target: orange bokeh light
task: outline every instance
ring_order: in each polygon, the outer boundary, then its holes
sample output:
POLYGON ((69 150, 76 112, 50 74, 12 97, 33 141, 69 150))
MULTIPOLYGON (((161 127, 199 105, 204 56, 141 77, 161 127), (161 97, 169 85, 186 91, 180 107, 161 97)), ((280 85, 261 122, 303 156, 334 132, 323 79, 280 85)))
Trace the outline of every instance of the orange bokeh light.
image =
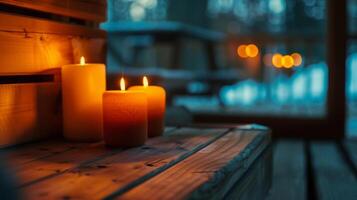
POLYGON ((240 57, 245 58, 249 56, 246 54, 246 47, 248 46, 244 45, 240 45, 237 49, 237 53, 240 57))
POLYGON ((281 62, 282 66, 284 66, 286 68, 291 68, 294 64, 294 59, 289 55, 285 55, 284 57, 283 55, 281 62))
POLYGON ((257 46, 253 44, 249 44, 247 47, 246 45, 245 52, 248 57, 256 57, 258 55, 259 51, 258 47, 257 46))
POLYGON ((300 66, 302 63, 302 56, 298 53, 295 53, 291 54, 292 59, 293 57, 294 62, 294 66, 300 66))
POLYGON ((272 63, 275 67, 280 68, 284 65, 282 65, 282 60, 283 56, 281 54, 277 53, 273 55, 272 59, 272 63))

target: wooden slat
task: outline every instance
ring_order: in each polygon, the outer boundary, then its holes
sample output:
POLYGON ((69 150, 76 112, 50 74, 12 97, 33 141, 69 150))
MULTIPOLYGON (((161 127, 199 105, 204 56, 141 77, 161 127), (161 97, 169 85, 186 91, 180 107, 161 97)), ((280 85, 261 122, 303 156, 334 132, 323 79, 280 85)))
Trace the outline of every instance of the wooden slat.
MULTIPOLYGON (((108 150, 102 143, 86 144, 88 143, 71 143, 64 141, 61 138, 56 140, 52 140, 11 148, 6 151, 9 164, 12 169, 16 171, 19 178, 19 184, 22 185, 28 184, 43 178, 52 176, 74 167, 83 162, 88 162, 93 159, 97 159, 102 155, 114 153, 108 150)), ((174 127, 165 127, 165 133, 169 134, 177 128, 174 127)))
POLYGON ((60 134, 61 116, 58 106, 60 102, 60 82, 54 82, 52 83, 18 84, 0 84, 0 148, 14 144, 26 142, 45 137, 58 135, 60 134))
POLYGON ((105 55, 105 39, 87 39, 83 38, 54 35, 40 34, 29 34, 25 37, 24 33, 17 33, 1 32, 0 30, 0 45, 2 52, 0 55, 1 65, 0 70, 0 74, 31 73, 46 72, 47 69, 58 68, 66 64, 74 63, 78 63, 80 55, 84 55, 89 62, 95 62, 104 63, 105 55))
MULTIPOLYGON (((140 182, 142 180, 151 177, 202 148, 224 134, 227 129, 198 129, 184 128, 172 131, 170 134, 161 137, 150 139, 144 147, 133 148, 94 162, 83 164, 56 177, 33 184, 23 189, 24 194, 27 198, 42 199, 81 198, 82 199, 100 199, 121 188, 122 190, 135 186, 136 181, 140 182)), ((52 162, 57 161, 52 159, 52 162)))
POLYGON ((3 20, 0 20, 0 30, 3 31, 10 32, 33 33, 45 33, 50 34, 78 36, 91 37, 105 37, 105 32, 101 30, 78 25, 74 25, 47 20, 30 17, 22 16, 18 15, 8 14, 0 12, 0 18, 3 20))
POLYGON ((199 199, 221 199, 227 194, 230 189, 242 175, 256 158, 267 146, 269 142, 268 135, 260 132, 246 132, 238 130, 231 132, 220 138, 214 142, 186 159, 124 194, 117 199, 147 199, 148 196, 152 199, 184 199, 188 198, 199 199))
POLYGON ((271 146, 265 150, 253 164, 249 167, 247 171, 243 176, 243 177, 238 180, 230 190, 227 195, 223 198, 229 200, 234 200, 238 199, 242 200, 244 199, 248 200, 255 199, 266 199, 266 195, 271 187, 272 173, 272 150, 271 146))
MULTIPOLYGON (((93 159, 102 154, 108 153, 108 150, 104 147, 102 143, 89 144, 83 143, 70 143, 59 139, 40 142, 33 144, 29 144, 18 147, 14 147, 5 151, 7 154, 8 161, 12 169, 18 171, 17 175, 20 177, 19 184, 27 184, 36 180, 56 174, 75 166, 84 161, 88 162, 89 160, 93 159), (59 166, 58 163, 64 163, 59 166)), ((165 134, 169 134, 174 131, 177 127, 165 127, 165 134)))
POLYGON ((306 162, 306 158, 304 150, 304 145, 303 141, 299 140, 278 140, 274 148, 273 165, 273 169, 272 186, 269 193, 268 200, 285 199, 295 200, 300 200, 307 199, 307 183, 306 162))
POLYGON ((0 3, 17 6, 19 7, 31 9, 55 14, 67 16, 87 20, 100 21, 104 21, 106 17, 106 0, 62 0, 58 1, 42 0, 38 0, 34 1, 30 0, 0 0, 0 3))
POLYGON ((319 199, 357 199, 357 189, 356 191, 357 181, 356 176, 351 172, 346 163, 342 158, 338 150, 337 145, 333 142, 314 142, 311 146, 312 163, 314 172, 315 186, 317 195, 319 199))
POLYGON ((95 144, 90 144, 78 146, 78 148, 73 148, 67 151, 60 152, 60 153, 38 159, 24 164, 20 167, 15 169, 16 176, 18 177, 18 185, 23 186, 28 185, 39 181, 40 180, 55 176, 75 167, 82 164, 96 160, 111 154, 116 151, 111 151, 105 147, 103 143, 93 143, 95 144))
MULTIPOLYGON (((24 164, 30 162, 43 158, 52 156, 69 150, 76 149, 85 144, 86 143, 73 143, 64 141, 62 137, 54 139, 32 143, 28 144, 20 145, 6 149, 1 150, 6 156, 9 163, 13 166, 20 167, 24 164)), ((168 134, 178 128, 175 127, 165 127, 165 134, 168 134)))
POLYGON ((27 163, 43 158, 53 156, 54 154, 58 154, 72 149, 77 148, 78 143, 67 143, 62 140, 63 139, 57 138, 56 139, 37 142, 35 148, 33 143, 17 146, 7 149, 6 149, 2 151, 6 154, 7 160, 11 166, 18 168, 27 163))
POLYGON ((68 37, 59 36, 36 34, 31 34, 27 39, 24 34, 14 33, 0 32, 0 46, 3 50, 0 56, 1 63, 0 74, 27 73, 35 73, 42 72, 45 70, 53 68, 57 68, 65 64, 73 63, 73 57, 71 45, 71 41, 68 37))

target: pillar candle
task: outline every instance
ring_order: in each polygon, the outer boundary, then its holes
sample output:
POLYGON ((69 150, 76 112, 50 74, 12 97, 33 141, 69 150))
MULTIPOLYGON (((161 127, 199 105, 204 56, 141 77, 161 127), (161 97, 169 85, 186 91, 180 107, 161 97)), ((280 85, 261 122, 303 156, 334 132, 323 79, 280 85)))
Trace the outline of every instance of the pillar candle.
POLYGON ((78 64, 66 65, 62 67, 62 88, 63 110, 63 133, 65 138, 72 141, 88 142, 97 141, 102 138, 102 95, 106 88, 105 73, 105 64, 85 64, 84 57, 81 57, 81 62, 78 64))
POLYGON ((120 82, 121 90, 116 90, 108 91, 104 92, 103 97, 103 121, 104 133, 103 131, 104 140, 107 146, 116 147, 132 147, 139 146, 144 144, 147 138, 147 101, 146 94, 142 92, 138 91, 126 91, 123 77, 120 82))
POLYGON ((164 89, 162 87, 156 86, 149 86, 147 78, 144 75, 143 82, 143 86, 134 86, 129 88, 130 91, 142 91, 147 95, 148 105, 148 136, 150 137, 161 136, 164 130, 164 124, 165 106, 166 106, 165 102, 165 98, 166 94, 164 89))

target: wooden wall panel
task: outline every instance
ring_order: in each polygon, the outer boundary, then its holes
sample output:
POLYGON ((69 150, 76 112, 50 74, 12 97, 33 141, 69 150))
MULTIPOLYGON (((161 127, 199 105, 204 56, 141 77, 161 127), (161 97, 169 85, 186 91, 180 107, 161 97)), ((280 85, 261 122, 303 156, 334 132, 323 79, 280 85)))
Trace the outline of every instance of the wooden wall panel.
POLYGON ((60 82, 55 82, 51 83, 41 83, 19 84, 0 84, 0 148, 11 145, 30 141, 45 137, 54 136, 60 134, 61 130, 61 110, 59 106, 61 97, 60 94, 60 82))
POLYGON ((0 31, 10 32, 33 33, 43 33, 50 34, 78 36, 92 37, 96 37, 105 38, 105 32, 101 30, 89 27, 58 22, 41 19, 36 18, 4 13, 0 12, 0 31))
POLYGON ((30 0, 0 0, 0 3, 17 6, 19 7, 26 8, 39 11, 48 12, 60 15, 88 20, 99 21, 104 21, 106 16, 106 0, 34 0, 36 1, 30 0))
POLYGON ((86 62, 91 63, 105 63, 106 46, 106 42, 104 39, 100 38, 90 38, 92 39, 84 38, 73 38, 71 41, 73 54, 73 58, 74 62, 79 62, 81 56, 83 56, 86 58, 86 62))
POLYGON ((70 38, 66 36, 39 34, 27 34, 11 32, 0 32, 0 45, 2 52, 0 55, 1 65, 0 70, 0 74, 19 73, 34 73, 53 68, 57 68, 65 64, 72 63, 73 57, 70 38))
POLYGON ((28 34, 13 32, 4 32, 0 31, 0 46, 2 50, 0 57, 1 62, 0 69, 0 74, 27 73, 36 73, 45 71, 54 68, 58 68, 66 64, 75 63, 79 63, 80 56, 85 56, 88 62, 93 62, 104 63, 105 59, 105 39, 101 38, 87 38, 49 34, 28 33, 28 34))
MULTIPOLYGON (((66 64, 78 63, 80 56, 85 56, 88 62, 104 63, 106 45, 105 32, 95 28, 36 18, 0 12, 0 80, 8 79, 11 74, 10 83, 12 79, 15 83, 0 84, 0 148, 31 141, 46 137, 60 135, 62 125, 60 67, 66 64), (19 75, 37 75, 39 74, 49 74, 54 75, 54 81, 36 83, 32 82, 20 83, 16 82, 19 75)), ((105 7, 105 3, 96 4, 103 1, 90 0, 66 1, 54 1, 46 0, 32 1, 22 0, 18 1, 0 0, 0 4, 5 3, 36 10, 46 11, 54 13, 88 20, 97 21, 104 19, 100 10, 105 7), (74 9, 84 11, 76 13, 74 9), (96 5, 89 8, 91 4, 96 5), (90 12, 85 14, 82 12, 90 12)))

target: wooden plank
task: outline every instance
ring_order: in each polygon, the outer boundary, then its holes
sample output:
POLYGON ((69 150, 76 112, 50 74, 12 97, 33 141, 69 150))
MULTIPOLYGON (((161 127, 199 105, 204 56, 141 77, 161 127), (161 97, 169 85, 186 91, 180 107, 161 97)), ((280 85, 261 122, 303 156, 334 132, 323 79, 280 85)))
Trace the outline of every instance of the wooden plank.
POLYGON ((2 60, 2 65, 0 69, 0 74, 27 73, 35 73, 42 72, 48 69, 57 68, 65 64, 73 63, 73 56, 71 44, 71 40, 67 37, 52 35, 32 34, 25 38, 24 34, 16 33, 0 32, 0 46, 3 50, 0 56, 0 60, 2 60))
MULTIPOLYGON (((82 162, 87 162, 92 159, 96 159, 102 155, 109 154, 109 156, 112 152, 105 148, 102 143, 95 143, 91 144, 85 143, 72 143, 66 142, 61 139, 53 140, 30 144, 16 148, 16 147, 8 150, 7 157, 11 168, 16 171, 19 178, 19 185, 25 185, 43 178, 55 175, 76 166, 82 162)), ((175 130, 175 127, 165 127, 165 133, 169 134, 175 130)))
POLYGON ((237 181, 224 198, 228 200, 234 200, 238 199, 242 200, 244 199, 248 200, 255 199, 266 199, 266 195, 271 187, 272 173, 272 149, 270 145, 262 154, 258 159, 254 161, 245 174, 237 181))
POLYGON ((19 73, 53 73, 47 69, 58 68, 66 64, 74 63, 78 63, 80 56, 84 55, 89 62, 95 62, 104 63, 105 55, 105 40, 97 38, 90 39, 55 35, 39 34, 28 34, 26 38, 23 33, 17 33, 1 32, 0 30, 0 45, 2 52, 0 55, 0 60, 2 60, 2 65, 0 69, 0 75, 14 74, 19 73))
MULTIPOLYGON (((29 144, 19 147, 14 147, 5 151, 7 154, 8 162, 12 169, 17 171, 17 174, 20 178, 19 184, 27 184, 41 178, 54 175, 55 174, 60 173, 72 167, 81 162, 91 158, 96 158, 96 156, 107 153, 108 151, 103 145, 102 143, 86 144, 88 143, 70 143, 60 139, 46 141, 33 144, 29 144), (82 154, 85 148, 87 150, 82 154), (63 163, 62 165, 58 165, 58 163, 63 163), (55 163, 51 162, 55 160, 55 163)), ((169 134, 174 131, 177 127, 165 127, 165 133, 169 134)))
MULTIPOLYGON (((53 169, 51 172, 49 165, 47 161, 54 160, 57 162, 62 162, 61 159, 70 162, 64 157, 68 156, 71 160, 75 153, 81 152, 85 149, 98 149, 103 152, 106 148, 102 148, 102 144, 71 143, 67 142, 60 138, 55 139, 57 140, 49 140, 36 143, 29 144, 18 146, 3 150, 6 156, 7 161, 13 170, 19 171, 22 176, 20 174, 20 177, 32 176, 32 180, 29 180, 29 178, 26 180, 21 179, 21 182, 26 183, 37 179, 43 177, 53 174, 53 169), (43 163, 48 164, 43 167, 43 163), (37 169, 41 168, 41 170, 37 169)), ((174 131, 177 127, 165 127, 165 134, 169 134, 174 131)), ((58 172, 63 171, 69 167, 61 165, 60 169, 59 167, 51 168, 54 169, 58 172)), ((89 154, 93 153, 92 150, 89 154)), ((94 151, 94 156, 96 153, 94 151)), ((88 152, 84 153, 87 154, 88 152)))
POLYGON ((18 168, 24 164, 43 158, 51 156, 76 148, 78 148, 76 143, 68 143, 64 142, 60 137, 55 139, 38 142, 36 143, 35 148, 33 143, 26 144, 19 146, 12 147, 4 150, 2 150, 5 154, 7 158, 7 162, 14 168, 18 168))
POLYGON ((278 140, 275 144, 274 148, 273 165, 273 171, 272 186, 269 193, 267 200, 286 199, 295 200, 293 199, 300 200, 307 199, 307 181, 306 162, 306 158, 304 150, 304 144, 302 140, 278 140))
POLYGON ((106 196, 119 189, 125 190, 135 186, 137 182, 139 183, 143 180, 151 177, 173 165, 177 162, 187 157, 193 153, 201 149, 225 133, 227 129, 201 129, 183 128, 175 130, 169 134, 165 134, 164 136, 151 139, 143 147, 133 148, 94 162, 83 164, 74 169, 53 178, 33 184, 23 188, 24 195, 30 199, 54 199, 69 198, 92 199, 101 199, 106 196))
POLYGON ((0 18, 3 20, 0 20, 0 30, 9 32, 32 33, 45 33, 50 34, 78 36, 91 37, 105 37, 105 32, 101 30, 93 28, 89 28, 84 26, 68 24, 42 19, 35 18, 31 17, 17 15, 0 12, 0 18))
POLYGON ((105 147, 104 143, 95 143, 91 144, 83 144, 78 146, 78 148, 73 148, 67 151, 60 152, 60 153, 38 159, 31 162, 26 163, 15 169, 15 173, 18 178, 18 185, 22 187, 32 184, 37 182, 63 173, 82 164, 88 163, 112 154, 121 150, 112 151, 105 147))
POLYGON ((60 102, 60 82, 53 82, 51 83, 19 84, 0 84, 0 148, 2 148, 14 144, 22 143, 50 136, 55 136, 60 134, 61 120, 61 114, 58 106, 60 102))
POLYGON ((118 199, 147 199, 148 196, 152 199, 184 199, 188 198, 197 199, 222 199, 228 192, 236 182, 247 170, 254 161, 268 145, 270 141, 268 134, 257 131, 246 131, 236 130, 230 132, 186 159, 140 185, 118 197, 118 199))
POLYGON ((104 21, 106 17, 106 0, 74 0, 76 1, 71 0, 61 1, 39 0, 34 1, 30 0, 0 0, 0 3, 11 5, 24 8, 56 14, 61 15, 87 20, 100 21, 104 21))
POLYGON ((338 150, 337 145, 333 142, 328 141, 324 142, 315 142, 311 144, 311 153, 315 182, 315 187, 317 192, 318 199, 357 199, 357 189, 356 191, 357 181, 356 176, 350 170, 341 156, 338 150))

